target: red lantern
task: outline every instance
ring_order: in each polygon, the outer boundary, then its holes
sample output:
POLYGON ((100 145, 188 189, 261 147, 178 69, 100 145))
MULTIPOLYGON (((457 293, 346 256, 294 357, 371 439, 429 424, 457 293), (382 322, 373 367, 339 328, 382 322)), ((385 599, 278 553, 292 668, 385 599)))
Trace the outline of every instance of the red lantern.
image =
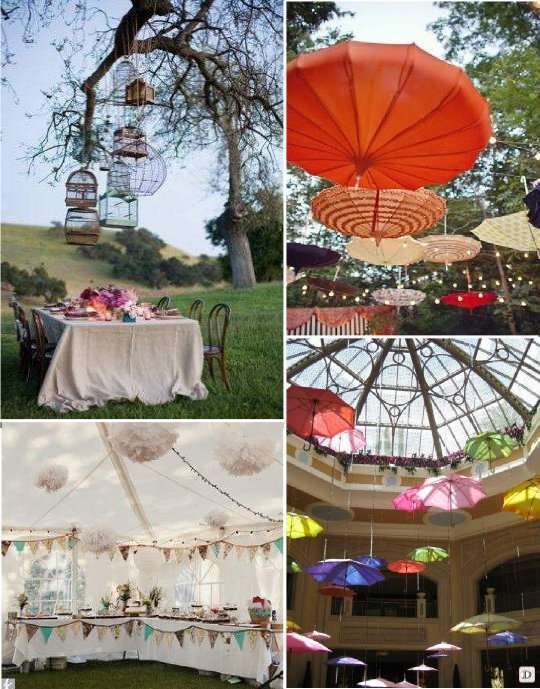
POLYGON ((441 302, 445 304, 460 308, 472 310, 479 307, 487 305, 496 301, 498 297, 495 292, 483 292, 471 290, 467 292, 455 292, 441 297, 441 302))

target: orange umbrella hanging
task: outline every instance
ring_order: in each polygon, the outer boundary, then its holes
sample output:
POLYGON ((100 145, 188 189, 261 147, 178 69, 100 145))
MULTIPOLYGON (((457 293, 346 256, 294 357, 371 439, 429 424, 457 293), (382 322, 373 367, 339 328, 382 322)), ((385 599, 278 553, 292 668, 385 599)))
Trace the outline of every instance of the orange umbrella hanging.
POLYGON ((310 173, 342 185, 384 189, 417 189, 425 185, 445 183, 473 166, 478 155, 488 143, 492 132, 487 101, 479 94, 462 68, 436 58, 413 44, 381 44, 346 41, 333 46, 301 55, 290 63, 287 70, 287 160, 310 173))

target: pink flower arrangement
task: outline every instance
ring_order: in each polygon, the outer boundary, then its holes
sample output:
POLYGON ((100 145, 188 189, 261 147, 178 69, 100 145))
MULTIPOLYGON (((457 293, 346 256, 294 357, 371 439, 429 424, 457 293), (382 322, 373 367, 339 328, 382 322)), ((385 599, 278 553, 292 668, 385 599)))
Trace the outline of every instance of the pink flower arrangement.
POLYGON ((136 304, 137 298, 136 293, 132 290, 109 285, 107 288, 87 288, 80 294, 80 298, 89 302, 95 307, 99 305, 111 310, 123 308, 128 308, 136 304))

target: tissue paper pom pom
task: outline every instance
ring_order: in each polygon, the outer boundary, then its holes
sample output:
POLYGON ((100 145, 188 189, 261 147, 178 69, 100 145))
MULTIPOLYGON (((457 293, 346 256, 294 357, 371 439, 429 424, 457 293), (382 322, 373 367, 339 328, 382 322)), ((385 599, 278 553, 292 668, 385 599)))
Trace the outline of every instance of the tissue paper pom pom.
POLYGON ((275 446, 265 441, 229 438, 223 441, 218 447, 215 452, 216 458, 220 465, 230 474, 234 476, 250 476, 259 473, 270 466, 274 460, 275 446))
POLYGON ((103 529, 96 529, 82 532, 81 541, 86 550, 93 553, 100 554, 107 552, 117 546, 117 537, 113 532, 103 529))
POLYGON ((38 475, 35 485, 39 488, 43 488, 48 492, 55 492, 64 487, 68 479, 68 470, 66 467, 59 465, 51 465, 51 466, 44 468, 38 475))
POLYGON ((213 510, 206 515, 205 520, 209 526, 218 528, 222 527, 226 524, 229 519, 228 515, 224 512, 219 510, 213 510))
POLYGON ((117 423, 109 425, 109 439, 113 448, 118 454, 135 462, 141 463, 156 460, 162 457, 174 447, 178 436, 178 430, 176 426, 170 424, 160 423, 117 423))

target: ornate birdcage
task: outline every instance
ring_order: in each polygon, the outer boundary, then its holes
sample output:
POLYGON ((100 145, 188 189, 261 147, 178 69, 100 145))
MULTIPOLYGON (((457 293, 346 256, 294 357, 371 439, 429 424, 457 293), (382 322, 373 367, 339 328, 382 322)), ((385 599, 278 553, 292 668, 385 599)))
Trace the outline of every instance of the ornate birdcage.
POLYGON ((137 78, 127 84, 125 91, 125 104, 129 106, 137 106, 150 105, 154 103, 155 95, 155 91, 153 87, 148 84, 142 79, 137 78))
POLYGON ((83 208, 68 208, 65 220, 65 236, 67 243, 79 245, 95 245, 98 240, 100 232, 98 213, 95 209, 83 208))
POLYGON ((137 159, 146 157, 148 153, 148 147, 145 135, 141 130, 133 126, 126 126, 118 129, 114 132, 113 147, 113 155, 125 158, 133 158, 137 159))
POLYGON ((99 218, 101 226, 117 228, 136 227, 138 220, 138 201, 136 197, 129 195, 125 195, 110 187, 100 198, 99 205, 99 218))
POLYGON ((66 206, 74 208, 92 208, 96 206, 97 200, 97 192, 98 186, 96 178, 93 173, 88 170, 83 168, 71 173, 66 182, 66 195, 65 200, 66 206))
POLYGON ((129 60, 125 59, 118 63, 113 73, 113 79, 112 102, 116 105, 126 105, 126 87, 137 78, 137 73, 133 64, 129 60))
POLYGON ((160 154, 147 143, 147 155, 143 158, 115 157, 111 166, 110 183, 113 188, 126 195, 141 196, 150 196, 157 192, 166 179, 167 173, 165 162, 160 154))

